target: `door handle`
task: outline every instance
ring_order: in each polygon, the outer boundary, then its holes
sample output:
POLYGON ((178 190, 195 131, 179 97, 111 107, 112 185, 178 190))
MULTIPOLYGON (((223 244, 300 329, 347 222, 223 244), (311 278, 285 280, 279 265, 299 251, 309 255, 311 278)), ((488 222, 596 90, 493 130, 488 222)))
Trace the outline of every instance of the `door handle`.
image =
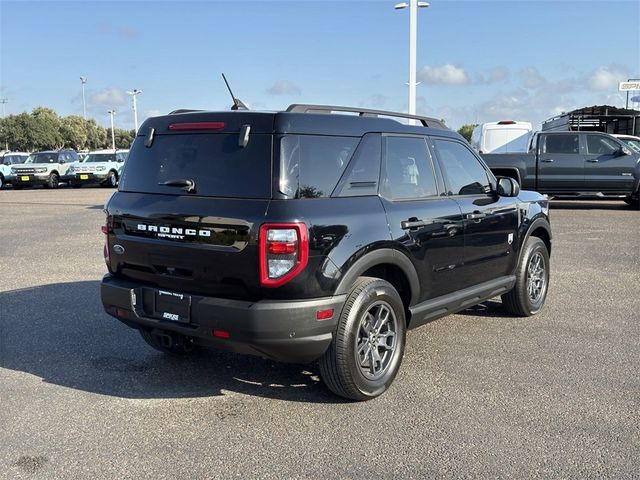
POLYGON ((430 220, 425 221, 421 220, 406 220, 401 222, 401 228, 404 230, 417 228, 430 225, 434 222, 430 220))
POLYGON ((586 162, 591 163, 597 163, 600 161, 597 159, 587 159, 586 162))
POLYGON ((555 161, 552 159, 542 159, 541 162, 546 163, 552 163, 555 161))
POLYGON ((470 213, 466 215, 466 218, 470 220, 479 220, 486 217, 487 215, 486 213, 478 212, 473 212, 475 213, 470 213))

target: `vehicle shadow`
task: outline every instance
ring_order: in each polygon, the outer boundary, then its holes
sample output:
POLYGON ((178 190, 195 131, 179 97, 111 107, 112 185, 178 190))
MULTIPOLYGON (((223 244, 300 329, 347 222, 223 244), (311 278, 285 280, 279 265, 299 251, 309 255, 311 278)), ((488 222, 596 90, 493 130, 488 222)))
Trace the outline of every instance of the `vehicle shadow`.
POLYGON ((585 200, 563 199, 553 199, 550 204, 552 210, 556 209, 557 210, 631 210, 634 209, 622 200, 585 200))
POLYGON ((134 399, 199 397, 222 395, 224 390, 258 396, 291 401, 326 403, 341 403, 346 402, 329 392, 321 382, 316 367, 278 363, 260 358, 213 350, 204 350, 186 358, 168 356, 152 349, 140 337, 137 332, 104 313, 100 301, 98 280, 45 285, 0 293, 0 368, 24 372, 41 378, 45 382, 94 393, 134 399))
POLYGON ((465 315, 481 317, 504 318, 510 317, 503 307, 501 301, 488 300, 468 308, 457 313, 460 315, 465 315))

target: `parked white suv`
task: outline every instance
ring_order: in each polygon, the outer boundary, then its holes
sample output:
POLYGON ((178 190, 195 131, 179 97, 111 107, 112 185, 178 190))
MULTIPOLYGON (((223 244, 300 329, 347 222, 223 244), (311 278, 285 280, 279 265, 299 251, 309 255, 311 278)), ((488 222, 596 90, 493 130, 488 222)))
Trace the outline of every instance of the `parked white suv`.
POLYGON ((115 188, 117 185, 126 159, 128 155, 128 150, 98 150, 90 152, 82 161, 74 162, 70 168, 65 179, 73 188, 78 188, 86 184, 98 184, 115 188))
POLYGON ((19 164, 23 163, 28 157, 30 153, 22 152, 5 152, 0 159, 0 190, 6 184, 11 184, 13 175, 12 173, 11 166, 15 164, 19 164))
POLYGON ((58 188, 60 181, 66 174, 71 164, 78 159, 77 153, 73 150, 55 150, 49 151, 36 152, 30 155, 23 164, 18 164, 11 167, 12 179, 12 184, 14 188, 19 189, 25 186, 43 185, 48 188, 58 188))

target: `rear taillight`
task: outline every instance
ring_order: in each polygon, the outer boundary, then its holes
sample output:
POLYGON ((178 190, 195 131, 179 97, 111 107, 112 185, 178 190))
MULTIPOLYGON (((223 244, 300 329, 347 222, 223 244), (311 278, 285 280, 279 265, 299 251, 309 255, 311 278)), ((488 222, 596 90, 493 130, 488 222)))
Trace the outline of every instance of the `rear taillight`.
POLYGON ((105 241, 103 249, 103 254, 105 262, 109 267, 110 263, 110 254, 108 246, 108 235, 110 231, 108 216, 105 222, 105 224, 101 226, 101 230, 102 232, 105 236, 105 241))
POLYGON ((278 287, 288 282, 304 269, 308 260, 308 237, 306 225, 302 223, 284 223, 282 224, 266 224, 261 226, 259 234, 260 262, 260 276, 261 284, 266 287, 278 287))

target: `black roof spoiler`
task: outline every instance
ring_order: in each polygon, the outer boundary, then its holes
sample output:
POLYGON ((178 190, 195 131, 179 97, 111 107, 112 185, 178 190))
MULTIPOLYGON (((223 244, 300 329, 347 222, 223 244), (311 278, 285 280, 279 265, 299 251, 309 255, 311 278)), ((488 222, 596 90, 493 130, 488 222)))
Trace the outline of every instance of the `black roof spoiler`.
POLYGON ((386 117, 401 118, 416 120, 420 122, 422 126, 427 127, 450 130, 442 121, 434 118, 414 115, 403 113, 369 109, 326 105, 298 104, 292 104, 287 108, 286 112, 299 113, 322 113, 326 114, 346 112, 349 113, 356 113, 360 116, 365 117, 378 117, 382 116, 386 117))

